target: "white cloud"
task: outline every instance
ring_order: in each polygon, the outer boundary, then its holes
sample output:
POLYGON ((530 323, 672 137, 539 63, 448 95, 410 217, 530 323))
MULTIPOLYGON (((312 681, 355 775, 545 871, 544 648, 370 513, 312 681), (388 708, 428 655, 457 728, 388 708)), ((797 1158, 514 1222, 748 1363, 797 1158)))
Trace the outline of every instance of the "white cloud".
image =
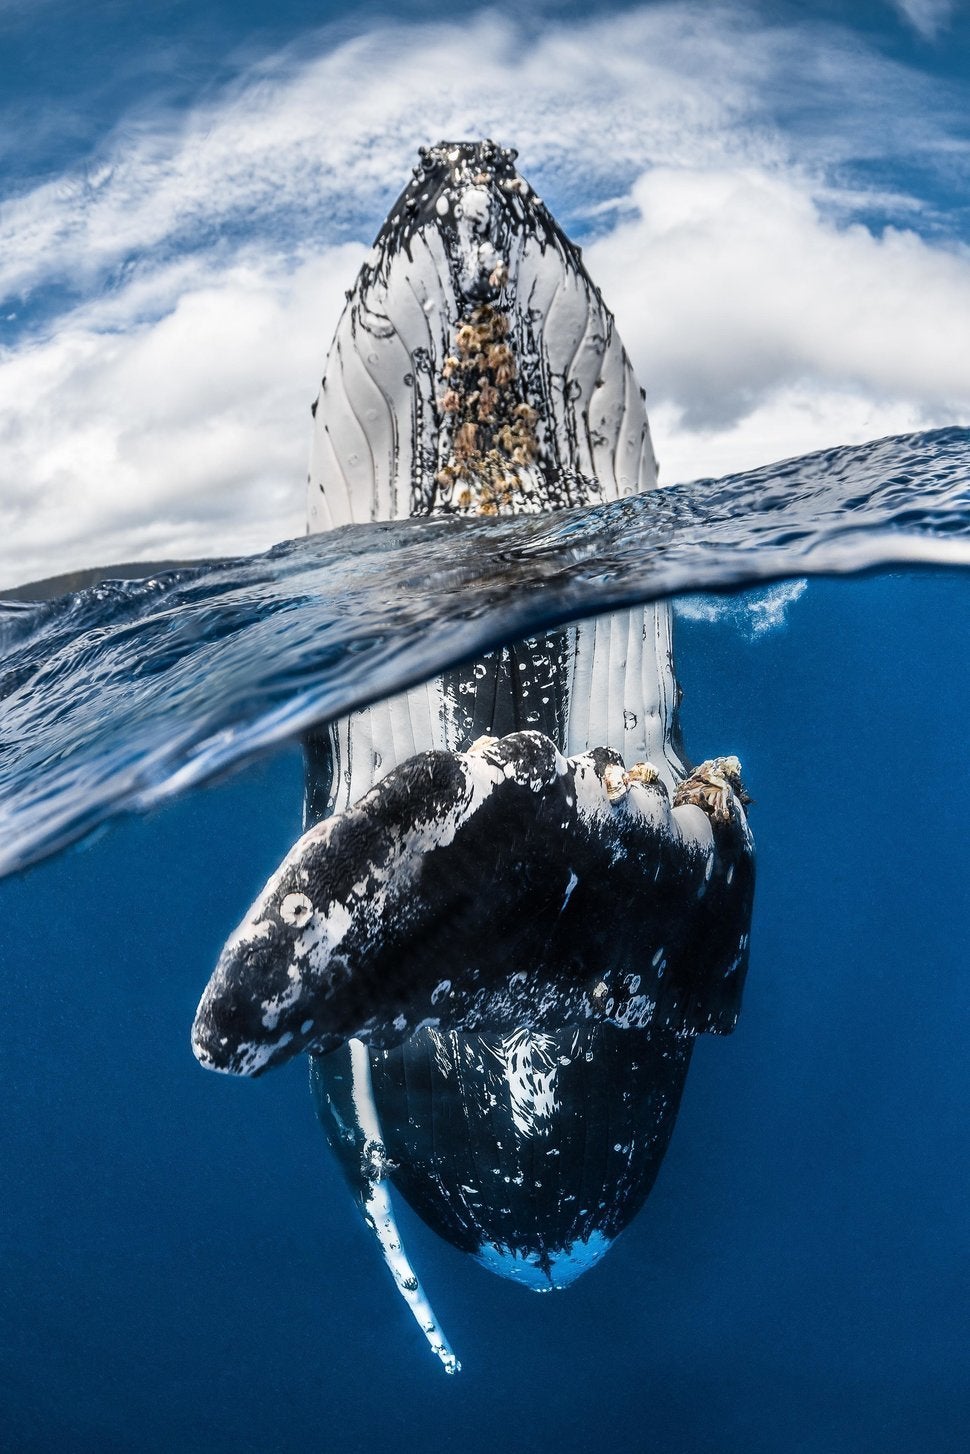
POLYGON ((853 160, 907 147, 925 163, 955 153, 943 102, 922 78, 816 26, 784 30, 731 7, 670 3, 577 25, 545 25, 533 39, 493 13, 463 26, 382 27, 321 54, 272 56, 172 127, 121 126, 82 175, 51 180, 8 202, 0 232, 0 291, 44 322, 0 354, 0 586, 98 561, 251 551, 301 531, 310 404, 341 304, 369 239, 412 166, 417 145, 444 136, 486 134, 519 147, 522 166, 559 214, 594 217, 599 236, 585 251, 646 385, 665 479, 720 473, 815 448, 970 417, 970 383, 957 339, 970 302, 968 250, 897 226, 878 235, 851 221, 861 207, 917 219, 915 199, 883 187, 867 191, 845 169, 853 160), (53 286, 75 290, 72 305, 56 313, 53 286))
POLYGON ((285 269, 260 256, 211 277, 181 278, 181 295, 160 319, 121 331, 103 331, 101 309, 79 311, 53 337, 0 358, 0 448, 6 477, 0 500, 0 540, 16 543, 0 581, 6 585, 94 562, 248 553, 302 532, 311 403, 346 285, 361 263, 363 248, 347 244, 285 269))
MULTIPOLYGON (((664 485, 740 472, 769 463, 840 445, 854 445, 881 438, 945 426, 954 422, 950 410, 935 411, 928 405, 906 400, 881 400, 865 393, 828 387, 825 381, 816 378, 766 393, 751 410, 723 426, 706 429, 686 426, 683 411, 676 405, 662 403, 650 409, 651 426, 664 485)), ((966 405, 959 422, 966 423, 970 416, 970 404, 966 405)))
POLYGON ((937 36, 951 21, 954 9, 953 0, 893 0, 894 6, 922 37, 929 41, 935 40, 937 36))
POLYGON ((655 169, 640 179, 631 191, 639 212, 586 250, 594 277, 623 280, 619 292, 607 288, 622 332, 653 406, 654 426, 664 477, 669 481, 703 473, 719 474, 829 444, 857 442, 879 435, 970 419, 970 359, 965 322, 970 316, 970 248, 929 243, 911 231, 888 229, 879 238, 860 225, 838 226, 822 214, 798 174, 739 169, 655 169))
POLYGON ((334 241, 345 223, 372 229, 408 173, 417 145, 442 136, 487 134, 518 145, 535 179, 557 206, 620 180, 626 186, 648 165, 770 164, 792 157, 792 141, 772 122, 772 112, 798 111, 798 154, 833 165, 858 156, 928 157, 954 140, 945 134, 946 92, 919 74, 864 49, 836 30, 810 25, 795 29, 762 24, 747 9, 677 0, 579 24, 549 23, 532 39, 508 19, 489 12, 463 25, 382 26, 318 55, 308 42, 254 65, 237 83, 172 123, 125 122, 81 172, 49 181, 7 202, 0 232, 0 293, 31 289, 51 278, 84 282, 135 256, 210 245, 215 234, 229 248, 233 230, 258 231, 273 242, 334 241))
MULTIPOLYGON (((695 161, 724 155, 726 130, 745 108, 743 83, 727 74, 715 94, 678 64, 657 62, 652 55, 677 43, 663 7, 598 27, 552 27, 530 43, 511 22, 492 14, 462 26, 383 27, 310 60, 287 53, 254 67, 236 87, 188 115, 178 130, 132 133, 124 126, 99 160, 80 175, 51 181, 8 204, 0 234, 0 293, 30 290, 48 278, 90 281, 134 254, 203 245, 213 230, 258 229, 282 245, 320 232, 331 242, 346 223, 375 231, 394 193, 404 184, 419 145, 442 136, 488 134, 517 145, 535 168, 553 168, 580 188, 588 178, 630 177, 651 157, 695 161), (588 64, 592 45, 597 47, 597 65, 588 64)), ((722 34, 714 29, 691 42, 707 70, 721 58, 722 34)))

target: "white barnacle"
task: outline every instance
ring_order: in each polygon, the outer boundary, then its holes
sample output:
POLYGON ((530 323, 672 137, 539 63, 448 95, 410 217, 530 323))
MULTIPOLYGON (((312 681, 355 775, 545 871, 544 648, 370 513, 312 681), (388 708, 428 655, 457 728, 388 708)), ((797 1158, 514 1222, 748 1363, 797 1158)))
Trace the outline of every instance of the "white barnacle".
POLYGON ((280 916, 284 923, 298 926, 306 923, 314 912, 314 907, 311 901, 305 893, 295 892, 286 895, 280 904, 279 909, 280 916))
POLYGON ((626 779, 626 774, 622 766, 618 764, 608 764, 603 771, 603 781, 607 796, 611 803, 616 803, 626 796, 629 789, 629 785, 626 779))
POLYGON ((486 752, 489 748, 499 741, 497 737, 489 735, 484 735, 477 738, 470 746, 467 751, 469 755, 481 755, 486 752))

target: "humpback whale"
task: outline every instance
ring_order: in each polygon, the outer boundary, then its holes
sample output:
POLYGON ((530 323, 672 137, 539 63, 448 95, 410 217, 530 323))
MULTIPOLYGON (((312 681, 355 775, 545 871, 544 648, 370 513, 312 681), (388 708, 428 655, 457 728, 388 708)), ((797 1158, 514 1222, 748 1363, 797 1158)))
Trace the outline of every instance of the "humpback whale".
MULTIPOLYGON (((567 1285, 598 1260, 644 1202, 667 1148, 696 1035, 729 1032, 736 1023, 747 965, 755 862, 739 761, 726 755, 689 768, 680 736, 670 608, 663 602, 559 629, 500 650, 316 731, 306 740, 305 830, 226 945, 196 1013, 192 1048, 205 1067, 251 1077, 307 1051, 318 1116, 401 1293, 446 1370, 459 1367, 402 1246, 389 1190, 392 1186, 441 1235, 492 1271, 539 1291, 567 1285)), ((610 313, 574 247, 516 167, 516 153, 489 142, 445 142, 424 150, 346 300, 316 399, 308 497, 308 530, 426 515, 489 517, 612 500, 658 487, 644 399, 610 313)))

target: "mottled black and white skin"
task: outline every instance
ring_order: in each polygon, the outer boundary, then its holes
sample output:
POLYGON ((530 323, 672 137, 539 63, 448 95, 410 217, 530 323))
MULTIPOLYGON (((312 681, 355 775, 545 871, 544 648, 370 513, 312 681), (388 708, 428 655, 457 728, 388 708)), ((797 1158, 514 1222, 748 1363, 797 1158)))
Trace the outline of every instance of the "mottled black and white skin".
MULTIPOLYGON (((391 1182, 434 1229, 492 1270, 538 1290, 564 1286, 597 1261, 643 1203, 666 1151, 696 1035, 733 1029, 747 968, 754 853, 737 759, 717 757, 688 772, 679 735, 669 606, 660 602, 522 642, 329 726, 307 740, 306 830, 226 946, 197 1013, 192 1045, 205 1066, 254 1076, 304 1050, 311 1054, 311 1082, 321 1120, 401 1292, 446 1369, 458 1368, 400 1242, 388 1188, 391 1182)), ((347 300, 316 401, 308 502, 309 530, 434 513, 494 515, 591 503, 657 488, 657 471, 642 394, 610 314, 574 248, 515 167, 515 153, 488 143, 443 143, 424 152, 347 300)))

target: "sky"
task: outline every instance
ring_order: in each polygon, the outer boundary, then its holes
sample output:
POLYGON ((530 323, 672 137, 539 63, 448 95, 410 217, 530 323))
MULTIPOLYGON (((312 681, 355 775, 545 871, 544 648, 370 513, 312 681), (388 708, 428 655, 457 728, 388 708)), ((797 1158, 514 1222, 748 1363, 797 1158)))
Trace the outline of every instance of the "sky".
POLYGON ((0 0, 0 588, 94 564, 251 553, 303 532, 311 405, 345 292, 414 161, 419 144, 483 134, 519 149, 519 167, 584 251, 645 387, 663 482, 719 475, 824 447, 970 420, 970 0, 763 0, 759 3, 532 4, 527 21, 494 4, 335 5, 303 0, 142 0, 0 0))

